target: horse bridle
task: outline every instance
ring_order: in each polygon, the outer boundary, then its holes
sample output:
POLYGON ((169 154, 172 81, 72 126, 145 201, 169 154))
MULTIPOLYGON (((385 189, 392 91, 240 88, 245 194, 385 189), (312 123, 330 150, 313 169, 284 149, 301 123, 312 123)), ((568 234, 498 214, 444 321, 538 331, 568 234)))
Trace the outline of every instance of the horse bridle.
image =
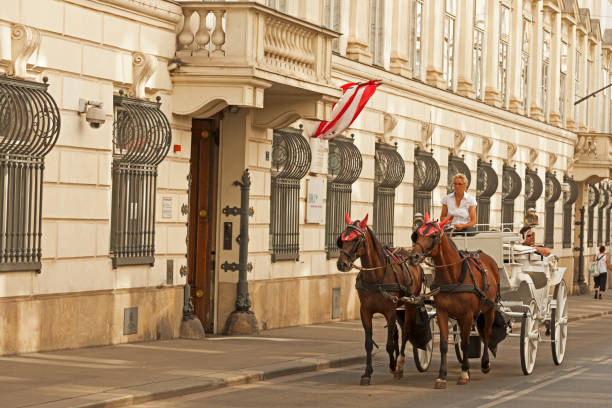
POLYGON ((352 224, 349 224, 343 233, 341 234, 340 238, 342 241, 342 237, 346 232, 348 230, 354 230, 359 239, 358 243, 353 249, 352 253, 345 250, 341 247, 339 248, 341 253, 343 254, 350 260, 351 264, 356 260, 358 252, 365 243, 366 239, 365 235, 365 231, 358 226, 358 221, 356 221, 352 224))
POLYGON ((434 235, 434 243, 429 250, 426 251, 422 244, 415 240, 414 245, 415 247, 418 246, 421 248, 421 253, 420 255, 424 258, 431 256, 432 252, 437 248, 440 243, 443 232, 438 226, 435 222, 431 222, 425 224, 419 228, 416 232, 418 237, 419 234, 418 231, 423 228, 427 227, 421 235, 426 237, 431 228, 434 228, 438 233, 434 235))

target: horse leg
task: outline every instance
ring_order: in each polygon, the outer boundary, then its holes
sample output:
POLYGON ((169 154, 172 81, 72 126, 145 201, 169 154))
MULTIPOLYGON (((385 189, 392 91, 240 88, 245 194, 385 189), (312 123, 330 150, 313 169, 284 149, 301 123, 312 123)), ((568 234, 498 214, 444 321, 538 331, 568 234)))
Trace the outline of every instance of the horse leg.
POLYGON ((391 373, 394 373, 396 368, 396 353, 398 353, 398 349, 397 342, 398 338, 396 322, 396 313, 395 309, 393 309, 384 314, 387 322, 387 327, 388 331, 387 338, 386 350, 389 356, 389 368, 391 373))
MULTIPOLYGON (((403 376, 405 360, 405 347, 407 339, 406 331, 404 326, 405 322, 405 311, 401 311, 401 312, 397 314, 397 319, 401 330, 402 336, 402 340, 401 347, 398 352, 398 356, 396 364, 396 369, 394 375, 394 379, 401 379, 403 376)), ((396 344, 398 343, 396 339, 396 344)))
POLYGON ((360 311, 362 323, 365 333, 366 366, 365 373, 362 375, 360 383, 362 385, 369 385, 370 383, 371 375, 373 371, 372 364, 373 335, 372 326, 372 313, 368 311, 362 306, 360 311))
POLYGON ((470 335, 473 322, 473 318, 471 312, 470 312, 459 321, 460 330, 461 334, 461 345, 462 353, 463 357, 461 367, 461 373, 459 378, 456 384, 463 385, 468 383, 470 379, 469 368, 469 360, 468 356, 469 352, 469 347, 470 335))
POLYGON ((435 389, 446 389, 447 371, 447 362, 448 340, 448 313, 439 309, 436 310, 437 317, 440 334, 440 350, 441 360, 439 374, 434 386, 435 389))
POLYGON ((482 339, 484 346, 484 350, 483 355, 481 361, 481 368, 482 372, 486 374, 490 371, 491 367, 489 356, 489 342, 491 337, 492 329, 493 324, 495 316, 495 310, 496 309, 492 308, 484 313, 485 323, 484 321, 484 326, 480 335, 482 339))

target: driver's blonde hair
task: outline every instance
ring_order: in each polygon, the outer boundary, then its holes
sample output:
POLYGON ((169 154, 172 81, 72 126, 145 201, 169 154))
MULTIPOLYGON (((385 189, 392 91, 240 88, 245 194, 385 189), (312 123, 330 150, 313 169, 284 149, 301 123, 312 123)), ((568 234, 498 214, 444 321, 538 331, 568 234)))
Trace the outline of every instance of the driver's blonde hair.
POLYGON ((456 173, 452 180, 454 180, 453 181, 458 178, 461 179, 466 186, 467 188, 468 183, 468 179, 466 175, 462 173, 456 173))

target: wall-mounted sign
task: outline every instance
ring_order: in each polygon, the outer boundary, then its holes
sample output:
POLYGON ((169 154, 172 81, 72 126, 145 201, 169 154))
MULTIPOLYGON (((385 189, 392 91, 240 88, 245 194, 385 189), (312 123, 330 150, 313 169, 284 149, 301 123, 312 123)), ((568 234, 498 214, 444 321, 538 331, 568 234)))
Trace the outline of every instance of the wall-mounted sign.
POLYGON ((172 197, 163 197, 162 200, 162 218, 165 219, 171 219, 172 217, 172 197))
POLYGON ((328 144, 326 140, 322 140, 318 138, 309 138, 309 142, 311 149, 312 156, 310 168, 310 173, 324 174, 327 172, 325 160, 326 158, 326 149, 328 144))
POLYGON ((317 178, 308 179, 307 192, 306 223, 316 223, 321 224, 324 220, 323 189, 323 179, 317 178))

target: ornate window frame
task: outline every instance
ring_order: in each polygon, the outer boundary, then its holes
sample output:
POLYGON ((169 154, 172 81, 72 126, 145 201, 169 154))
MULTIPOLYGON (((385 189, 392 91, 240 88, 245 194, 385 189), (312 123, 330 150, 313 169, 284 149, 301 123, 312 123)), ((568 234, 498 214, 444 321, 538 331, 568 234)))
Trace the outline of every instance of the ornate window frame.
POLYGON ((545 176, 545 232, 544 245, 551 248, 554 248, 554 234, 555 212, 555 205, 561 194, 561 185, 554 173, 547 172, 545 176))
POLYGON ((484 73, 483 70, 483 64, 484 58, 483 54, 485 33, 486 29, 486 18, 487 0, 475 0, 474 6, 473 23, 473 58, 472 65, 475 97, 480 100, 484 99, 483 82, 484 73), (484 12, 479 14, 479 10, 484 12))
POLYGON ((522 188, 522 182, 521 178, 516 171, 516 166, 512 166, 504 165, 502 173, 502 230, 507 230, 514 231, 514 200, 520 195, 522 188))
POLYGON ((433 153, 421 150, 417 147, 415 151, 414 174, 414 185, 413 189, 414 193, 414 214, 420 213, 424 215, 427 212, 431 214, 432 207, 432 192, 438 185, 440 178, 440 168, 438 163, 433 157, 433 153))
POLYGON ((600 184, 599 187, 600 195, 600 199, 598 205, 598 211, 597 234, 597 245, 599 246, 603 245, 604 241, 604 212, 609 205, 611 200, 609 190, 606 185, 600 184))
POLYGON ((469 167, 465 164, 464 157, 465 156, 459 157, 451 153, 448 158, 447 183, 447 195, 454 191, 453 182, 454 176, 460 173, 463 174, 467 177, 468 181, 466 188, 467 191, 471 183, 471 173, 469 167))
POLYGON ((352 139, 339 136, 329 141, 328 168, 325 235, 326 236, 327 260, 338 256, 340 251, 336 244, 337 237, 341 234, 345 227, 345 223, 344 212, 351 214, 351 203, 352 185, 358 178, 361 173, 363 163, 361 154, 359 150, 354 144, 352 139))
POLYGON ((497 174, 493 168, 491 162, 486 162, 479 159, 477 166, 477 184, 476 188, 477 210, 477 222, 479 231, 488 231, 490 222, 490 199, 496 191, 498 186, 498 178, 497 174))
POLYGON ((594 184, 588 184, 588 198, 587 202, 588 206, 588 215, 587 238, 587 246, 592 247, 594 243, 594 223, 595 213, 594 209, 599 203, 600 199, 600 195, 599 191, 594 184))
POLYGON ((563 248, 572 248, 572 243, 571 234, 573 223, 573 208, 578 196, 578 188, 576 182, 571 178, 565 175, 564 182, 569 186, 568 191, 563 192, 563 231, 562 244, 563 248))
POLYGON ((412 14, 411 46, 412 52, 412 79, 421 79, 423 72, 423 38, 424 30, 423 32, 424 23, 423 25, 424 11, 424 0, 414 0, 412 14))
POLYGON ((397 146, 393 146, 376 142, 375 149, 375 172, 374 195, 373 228, 382 244, 392 246, 393 242, 394 208, 395 189, 402 182, 405 172, 405 163, 402 157, 397 151, 397 146))
POLYGON ((507 108, 509 99, 508 94, 508 66, 510 42, 510 26, 511 16, 510 7, 502 2, 501 1, 499 11, 500 15, 499 38, 498 63, 498 85, 500 93, 500 97, 502 104, 502 108, 507 108))
POLYGON ((532 21, 530 17, 523 15, 522 26, 522 39, 521 62, 521 87, 520 85, 521 99, 525 114, 529 113, 528 112, 530 100, 529 99, 529 73, 530 51, 532 36, 532 21))
POLYGON ((527 167, 525 174, 525 209, 524 207, 525 215, 530 208, 537 210, 537 201, 543 193, 543 184, 541 178, 537 175, 537 170, 533 170, 527 167))

